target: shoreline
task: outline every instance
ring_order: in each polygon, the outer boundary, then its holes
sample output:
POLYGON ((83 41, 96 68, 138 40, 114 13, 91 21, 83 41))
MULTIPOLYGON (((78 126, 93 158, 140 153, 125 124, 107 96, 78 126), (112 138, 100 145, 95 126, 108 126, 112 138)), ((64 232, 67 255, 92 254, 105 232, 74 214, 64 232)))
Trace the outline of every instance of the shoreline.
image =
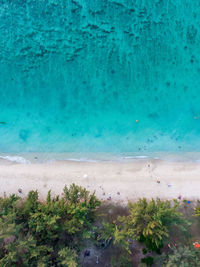
POLYGON ((200 162, 180 161, 169 161, 158 159, 144 158, 144 159, 117 161, 93 161, 95 162, 81 161, 63 160, 52 162, 28 164, 19 164, 3 159, 0 160, 0 196, 4 196, 4 192, 8 195, 14 193, 25 197, 30 190, 38 190, 40 199, 45 199, 49 190, 51 190, 53 195, 60 195, 65 185, 69 186, 70 184, 75 183, 84 187, 91 192, 95 191, 96 196, 102 201, 110 199, 114 202, 124 204, 129 201, 133 201, 145 197, 149 199, 158 197, 162 199, 177 199, 180 194, 183 199, 195 200, 199 198, 200 194, 200 162), (18 193, 18 188, 22 189, 22 194, 18 193))
POLYGON ((11 153, 0 153, 0 165, 2 161, 6 162, 7 161, 13 163, 27 164, 50 163, 54 163, 58 161, 65 161, 88 162, 123 162, 143 160, 161 160, 169 162, 200 162, 200 152, 178 151, 160 151, 156 152, 152 152, 144 153, 140 152, 119 153, 115 153, 101 152, 95 153, 91 152, 85 153, 82 152, 78 153, 63 152, 63 153, 57 152, 59 153, 51 152, 39 152, 11 153))

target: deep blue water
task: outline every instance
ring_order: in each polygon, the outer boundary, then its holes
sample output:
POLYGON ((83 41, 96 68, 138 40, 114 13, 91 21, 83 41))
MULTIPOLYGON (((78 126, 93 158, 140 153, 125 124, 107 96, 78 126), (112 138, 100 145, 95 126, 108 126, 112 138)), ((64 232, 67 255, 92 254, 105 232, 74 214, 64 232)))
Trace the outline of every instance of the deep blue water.
POLYGON ((181 0, 36 0, 0 0, 0 152, 29 152, 33 151, 60 152, 112 152, 117 153, 130 152, 167 151, 200 151, 200 1, 181 0))

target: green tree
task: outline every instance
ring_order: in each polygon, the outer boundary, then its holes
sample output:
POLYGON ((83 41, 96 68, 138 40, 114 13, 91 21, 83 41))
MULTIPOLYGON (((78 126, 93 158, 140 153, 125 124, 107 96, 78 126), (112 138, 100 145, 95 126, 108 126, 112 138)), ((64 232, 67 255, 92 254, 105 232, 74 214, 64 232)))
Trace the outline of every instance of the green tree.
POLYGON ((181 214, 177 211, 178 207, 178 203, 174 201, 173 205, 170 201, 161 201, 160 199, 148 201, 144 198, 139 200, 135 203, 129 203, 129 215, 127 216, 119 217, 118 233, 117 236, 120 237, 118 243, 123 242, 121 241, 128 238, 140 240, 145 243, 148 248, 154 250, 159 249, 162 245, 164 239, 168 237, 169 233, 169 228, 173 223, 173 226, 177 225, 182 223, 181 214))
MULTIPOLYGON (((195 210, 195 215, 196 217, 200 217, 200 206, 199 205, 195 208, 194 212, 195 210)), ((199 203, 199 202, 198 201, 198 203, 199 203)))
POLYGON ((77 255, 81 248, 82 240, 91 236, 91 231, 95 216, 96 209, 100 206, 100 201, 96 198, 94 194, 90 194, 87 190, 79 186, 72 184, 69 188, 65 187, 63 195, 60 199, 60 196, 52 197, 49 190, 46 201, 40 203, 37 191, 30 191, 27 198, 23 199, 13 195, 9 197, 0 198, 0 266, 36 266, 40 267, 47 266, 66 266, 73 267, 77 266, 77 255))
POLYGON ((109 240, 107 239, 112 238, 115 232, 115 225, 112 223, 107 222, 103 221, 102 224, 102 226, 98 228, 96 232, 98 233, 99 237, 100 238, 104 240, 109 240))
POLYGON ((170 254, 165 257, 162 266, 169 267, 196 267, 200 266, 200 252, 192 247, 184 246, 186 247, 180 247, 174 248, 174 250, 173 254, 170 254))
POLYGON ((60 266, 73 267, 77 267, 77 262, 76 260, 77 256, 76 252, 75 252, 71 250, 67 247, 66 247, 62 249, 58 252, 58 257, 60 264, 60 266))

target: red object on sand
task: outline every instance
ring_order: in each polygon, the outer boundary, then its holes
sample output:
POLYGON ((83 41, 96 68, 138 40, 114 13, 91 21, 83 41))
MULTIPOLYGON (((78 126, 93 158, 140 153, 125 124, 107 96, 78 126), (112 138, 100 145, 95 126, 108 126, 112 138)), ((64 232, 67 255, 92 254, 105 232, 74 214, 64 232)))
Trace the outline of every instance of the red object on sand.
POLYGON ((194 247, 199 249, 200 247, 200 243, 199 242, 195 242, 193 243, 194 247))
POLYGON ((200 248, 200 244, 196 242, 195 245, 194 243, 195 248, 200 248))

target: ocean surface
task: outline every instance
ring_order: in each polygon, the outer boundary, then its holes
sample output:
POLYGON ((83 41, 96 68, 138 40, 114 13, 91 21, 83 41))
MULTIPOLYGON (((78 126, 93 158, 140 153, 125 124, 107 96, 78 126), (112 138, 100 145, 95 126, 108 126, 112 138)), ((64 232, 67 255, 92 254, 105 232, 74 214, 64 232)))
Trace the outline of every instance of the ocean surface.
POLYGON ((42 0, 0 0, 0 153, 6 154, 13 153, 45 152, 87 153, 108 153, 129 155, 134 154, 145 155, 151 152, 200 152, 200 1, 181 0, 42 0))

